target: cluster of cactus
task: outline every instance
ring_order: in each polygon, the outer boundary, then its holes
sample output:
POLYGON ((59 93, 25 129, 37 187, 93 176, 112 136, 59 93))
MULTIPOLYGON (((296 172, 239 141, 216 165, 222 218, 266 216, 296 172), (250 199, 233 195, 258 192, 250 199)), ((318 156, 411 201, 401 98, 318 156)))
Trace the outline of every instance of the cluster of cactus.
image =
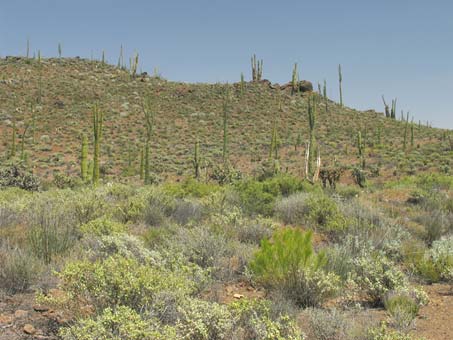
POLYGON ((150 146, 152 135, 154 124, 154 117, 155 115, 153 111, 152 106, 151 97, 146 97, 143 103, 143 109, 145 117, 146 129, 145 143, 144 152, 144 171, 143 178, 145 184, 151 184, 150 161, 150 146))
POLYGON ((392 98, 392 103, 391 108, 386 102, 384 96, 382 96, 382 99, 384 104, 385 112, 385 116, 388 118, 396 119, 396 110, 397 98, 393 99, 392 98))
POLYGON ((137 74, 137 72, 139 61, 139 55, 137 51, 134 56, 130 58, 130 73, 132 78, 135 78, 137 74))
POLYGON ((299 92, 299 88, 298 84, 299 80, 298 70, 297 67, 298 67, 297 63, 295 63, 293 68, 292 75, 291 86, 292 84, 292 94, 299 92))
POLYGON ((103 123, 104 119, 104 115, 103 111, 99 110, 97 103, 93 107, 93 133, 94 147, 93 164, 93 168, 92 181, 95 186, 99 182, 100 174, 100 153, 102 133, 103 123))
POLYGON ((343 106, 343 99, 342 84, 343 76, 342 78, 342 73, 341 64, 338 65, 339 84, 339 88, 340 102, 340 106, 343 106))
POLYGON ((262 79, 263 67, 263 60, 257 60, 255 53, 251 58, 252 77, 252 81, 256 82, 261 80, 262 79))

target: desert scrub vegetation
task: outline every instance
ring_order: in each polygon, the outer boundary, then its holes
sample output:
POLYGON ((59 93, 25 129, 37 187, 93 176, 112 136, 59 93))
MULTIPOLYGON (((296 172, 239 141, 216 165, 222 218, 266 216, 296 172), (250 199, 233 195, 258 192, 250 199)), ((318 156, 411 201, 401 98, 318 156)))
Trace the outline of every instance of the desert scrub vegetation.
MULTIPOLYGON (((2 290, 10 294, 31 289, 38 292, 38 302, 67 313, 72 319, 58 331, 62 339, 95 339, 101 337, 135 339, 303 339, 306 333, 316 340, 328 336, 344 336, 344 325, 340 321, 328 329, 323 324, 332 317, 324 305, 338 299, 342 308, 358 303, 367 308, 377 305, 387 307, 390 319, 389 327, 402 331, 411 326, 414 315, 427 299, 410 281, 404 270, 409 262, 398 246, 412 236, 389 216, 355 196, 346 198, 288 175, 278 175, 262 181, 247 179, 223 186, 203 183, 190 179, 176 183, 146 186, 118 184, 92 186, 85 184, 66 189, 50 188, 34 194, 16 187, 0 191, 0 212, 5 216, 0 229, 2 237, 1 269, 2 290), (218 288, 239 283, 266 292, 266 297, 244 297, 228 304, 221 295, 211 294, 218 288), (319 314, 312 313, 309 329, 299 324, 296 314, 308 307, 317 307, 319 314), (269 198, 263 211, 259 200, 253 200, 254 192, 269 198), (52 271, 57 274, 45 286, 40 282, 50 280, 43 276, 52 271), (54 296, 51 288, 57 288, 60 294, 54 296), (281 221, 294 227, 282 227, 281 221)), ((429 246, 421 240, 425 259, 444 265, 449 249, 447 238, 441 238, 429 246)), ((331 313, 341 321, 341 311, 331 313)), ((443 270, 441 280, 448 280, 443 270)), ((360 334, 365 336, 368 326, 360 334)))

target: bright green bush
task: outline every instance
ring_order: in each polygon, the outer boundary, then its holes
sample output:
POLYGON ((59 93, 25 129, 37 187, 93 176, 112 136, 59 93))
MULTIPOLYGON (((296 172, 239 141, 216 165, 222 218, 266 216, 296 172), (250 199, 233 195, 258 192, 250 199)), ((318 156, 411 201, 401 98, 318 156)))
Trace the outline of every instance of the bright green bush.
POLYGON ((314 190, 309 188, 306 183, 294 177, 287 175, 279 175, 261 182, 250 179, 238 182, 235 186, 235 190, 240 198, 241 207, 249 214, 260 214, 264 216, 271 216, 273 213, 274 204, 276 199, 283 196, 287 196, 296 192, 304 190, 314 190))
POLYGON ((163 192, 177 198, 194 197, 202 198, 210 195, 213 193, 222 191, 223 189, 220 185, 211 183, 207 183, 201 182, 191 178, 188 178, 183 181, 178 183, 167 183, 163 185, 163 192))
POLYGON ((327 298, 332 296, 338 290, 339 279, 335 274, 324 272, 324 268, 327 262, 327 258, 324 252, 315 253, 312 246, 312 231, 304 233, 297 229, 288 229, 277 230, 273 235, 272 240, 262 240, 261 247, 250 264, 250 267, 257 280, 267 286, 280 289, 298 305, 305 306, 315 306, 320 304, 327 298))
POLYGON ((111 234, 122 233, 127 230, 126 226, 120 223, 111 220, 105 217, 101 217, 80 226, 80 230, 82 234, 94 236, 111 235, 111 234))
POLYGON ((97 340, 101 339, 118 340, 158 340, 181 339, 177 336, 175 327, 167 326, 162 326, 158 320, 154 319, 143 319, 137 312, 130 308, 125 306, 120 306, 114 309, 106 308, 97 318, 88 318, 80 320, 74 325, 69 327, 65 327, 60 330, 60 336, 65 340, 97 340))

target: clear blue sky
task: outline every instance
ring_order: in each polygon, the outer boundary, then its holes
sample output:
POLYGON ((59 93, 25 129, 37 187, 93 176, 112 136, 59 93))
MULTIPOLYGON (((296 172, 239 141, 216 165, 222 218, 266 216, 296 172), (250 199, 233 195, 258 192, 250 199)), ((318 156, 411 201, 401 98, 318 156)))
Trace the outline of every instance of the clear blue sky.
POLYGON ((58 42, 62 43, 64 56, 100 57, 102 49, 110 62, 116 63, 120 45, 124 45, 127 57, 137 50, 140 54, 142 70, 151 72, 156 66, 166 79, 194 82, 237 82, 241 72, 250 77, 250 57, 253 52, 264 59, 264 77, 276 83, 289 81, 293 62, 299 62, 302 78, 311 80, 315 85, 326 77, 328 84, 328 94, 334 99, 338 99, 337 64, 342 63, 344 83, 344 101, 349 106, 361 109, 375 108, 382 111, 381 94, 389 101, 393 97, 398 97, 398 109, 410 110, 417 120, 430 121, 436 126, 453 128, 453 0, 321 0, 278 1, 256 0, 172 0, 160 1, 130 0, 126 1, 110 0, 0 0, 0 55, 24 55, 28 36, 32 51, 40 50, 44 56, 56 56, 58 42))

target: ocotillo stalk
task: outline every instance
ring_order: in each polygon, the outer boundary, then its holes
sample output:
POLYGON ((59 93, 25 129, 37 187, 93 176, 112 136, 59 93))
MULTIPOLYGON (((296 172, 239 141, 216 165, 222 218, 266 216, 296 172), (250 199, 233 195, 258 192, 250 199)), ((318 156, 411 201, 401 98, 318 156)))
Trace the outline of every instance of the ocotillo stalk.
POLYGON ((82 181, 87 181, 88 173, 88 140, 87 136, 84 134, 82 135, 81 148, 81 175, 82 181))
POLYGON ((343 106, 343 99, 342 86, 342 82, 343 78, 342 75, 341 64, 338 65, 339 82, 339 86, 340 102, 340 106, 343 106))
POLYGON ((99 182, 100 174, 100 150, 103 124, 104 116, 103 112, 99 108, 97 104, 93 108, 93 133, 94 145, 93 166, 93 170, 92 181, 95 186, 99 182))
POLYGON ((25 160, 25 144, 26 134, 28 129, 30 125, 30 123, 27 123, 25 126, 24 130, 21 136, 21 160, 25 160))
POLYGON ((387 104, 383 95, 382 94, 382 99, 384 104, 385 110, 385 115, 387 118, 391 117, 389 105, 387 104))

